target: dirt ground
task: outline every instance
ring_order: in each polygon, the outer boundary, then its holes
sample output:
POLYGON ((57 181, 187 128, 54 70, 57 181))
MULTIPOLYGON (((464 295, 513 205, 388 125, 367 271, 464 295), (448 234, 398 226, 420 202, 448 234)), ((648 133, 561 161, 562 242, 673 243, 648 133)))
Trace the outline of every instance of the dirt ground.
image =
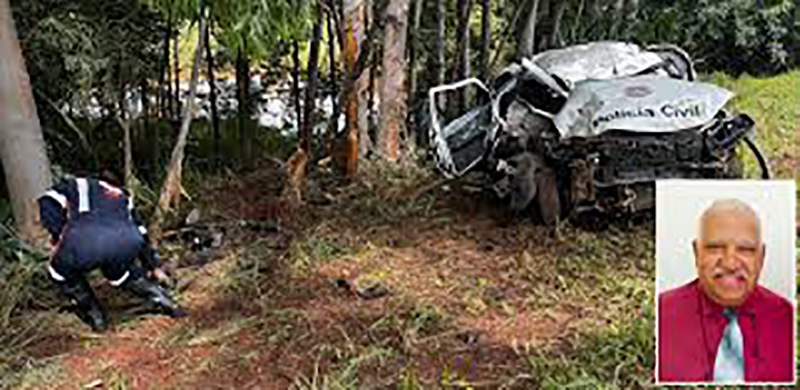
MULTIPOLYGON (((142 389, 197 388, 207 389, 464 388, 546 388, 540 369, 543 360, 571 357, 585 338, 601 329, 616 329, 640 317, 652 296, 652 222, 616 223, 601 230, 564 226, 558 240, 529 219, 511 220, 485 196, 466 183, 440 184, 420 194, 419 187, 391 189, 361 184, 339 185, 319 192, 300 209, 291 209, 278 200, 280 183, 263 170, 239 181, 219 180, 205 184, 209 190, 192 205, 201 209, 201 225, 226 228, 222 247, 195 254, 179 239, 162 244, 162 257, 178 280, 177 297, 190 313, 187 319, 172 319, 154 315, 134 315, 135 300, 110 288, 102 279, 95 280, 97 293, 114 319, 111 331, 97 336, 69 314, 54 315, 45 337, 29 347, 40 363, 26 374, 21 387, 46 389, 93 388, 142 389)), ((648 362, 634 360, 631 371, 647 378, 648 362)))

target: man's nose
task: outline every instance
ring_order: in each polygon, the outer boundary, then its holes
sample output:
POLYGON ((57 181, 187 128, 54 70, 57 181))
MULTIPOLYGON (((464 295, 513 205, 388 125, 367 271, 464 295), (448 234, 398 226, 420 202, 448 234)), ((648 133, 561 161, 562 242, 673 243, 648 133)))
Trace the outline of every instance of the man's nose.
POLYGON ((735 245, 726 245, 721 257, 719 265, 726 269, 732 270, 738 268, 739 262, 737 256, 736 249, 735 245))

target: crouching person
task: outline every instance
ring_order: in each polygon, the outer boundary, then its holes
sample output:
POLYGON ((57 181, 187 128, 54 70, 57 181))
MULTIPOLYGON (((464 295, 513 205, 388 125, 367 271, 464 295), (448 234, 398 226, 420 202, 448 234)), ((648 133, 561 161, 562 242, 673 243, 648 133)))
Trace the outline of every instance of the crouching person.
POLYGON ((103 180, 85 177, 77 177, 60 182, 38 199, 42 223, 49 233, 54 246, 48 270, 50 277, 56 284, 61 294, 73 302, 77 316, 95 331, 104 331, 108 326, 107 318, 84 275, 99 267, 112 286, 126 290, 155 305, 162 313, 175 318, 185 316, 184 312, 173 299, 152 277, 166 277, 159 268, 157 253, 150 245, 146 230, 133 216, 132 202, 111 176, 103 180), (144 269, 134 263, 139 258, 144 269))

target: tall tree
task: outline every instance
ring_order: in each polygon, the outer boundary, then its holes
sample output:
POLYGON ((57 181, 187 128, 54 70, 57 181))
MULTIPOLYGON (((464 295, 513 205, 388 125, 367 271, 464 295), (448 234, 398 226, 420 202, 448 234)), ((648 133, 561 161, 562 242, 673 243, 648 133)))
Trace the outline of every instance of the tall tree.
MULTIPOLYGON (((208 77, 209 77, 210 93, 210 101, 214 140, 214 164, 216 169, 218 169, 221 161, 220 148, 221 136, 220 132, 216 90, 216 83, 214 71, 214 59, 210 45, 211 25, 210 19, 206 26, 205 40, 204 44, 206 52, 208 77)), ((213 3, 208 6, 213 7, 213 3)))
MULTIPOLYGON (((470 74, 469 35, 469 24, 471 4, 471 0, 458 0, 457 5, 458 22, 456 36, 458 51, 458 56, 457 67, 454 80, 462 80, 468 78, 470 74)), ((467 97, 465 91, 462 90, 458 95, 458 102, 459 112, 463 112, 463 108, 467 97)))
POLYGON ((381 80, 381 99, 380 103, 381 125, 378 140, 381 156, 390 161, 396 161, 399 157, 399 135, 405 133, 406 108, 405 91, 405 49, 409 0, 390 0, 386 12, 384 38, 383 73, 381 80))
POLYGON ((311 38, 307 68, 308 74, 308 80, 306 90, 306 97, 304 111, 304 122, 300 134, 301 146, 309 157, 313 156, 312 153, 312 131, 316 124, 316 108, 315 104, 317 91, 318 77, 320 40, 322 39, 323 10, 319 4, 320 0, 317 0, 316 19, 313 28, 313 34, 311 38))
POLYGON ((343 0, 343 48, 342 55, 345 68, 345 81, 343 87, 343 99, 345 108, 346 128, 344 154, 344 164, 346 172, 349 177, 355 177, 358 171, 359 159, 359 109, 359 99, 356 81, 358 77, 357 64, 359 53, 359 42, 356 35, 358 31, 363 31, 363 24, 361 20, 361 8, 364 4, 359 0, 343 0))
POLYGON ((431 85, 435 86, 444 83, 445 67, 446 35, 445 25, 446 27, 446 0, 436 0, 436 5, 437 9, 436 16, 437 21, 435 54, 432 58, 432 69, 431 85))
POLYGON ((417 121, 414 114, 414 110, 418 94, 418 85, 417 58, 421 50, 421 42, 420 27, 422 12, 424 5, 423 0, 414 0, 412 7, 413 11, 411 21, 411 25, 407 32, 408 48, 408 90, 407 109, 412 111, 407 120, 407 124, 415 130, 414 134, 410 134, 410 138, 418 142, 422 142, 421 135, 422 132, 416 130, 414 125, 417 121))
POLYGON ((540 0, 528 0, 525 2, 527 7, 527 16, 520 19, 520 22, 518 26, 518 36, 517 59, 528 58, 534 54, 535 48, 536 27, 537 23, 540 0))
POLYGON ((550 28, 547 46, 542 49, 555 48, 560 45, 559 39, 559 35, 563 17, 567 6, 569 2, 565 0, 561 1, 557 1, 551 2, 550 22, 549 23, 550 28))
POLYGON ((174 46, 173 50, 174 60, 174 71, 175 91, 174 95, 175 103, 175 110, 174 114, 177 115, 177 113, 181 111, 181 101, 180 78, 179 48, 180 32, 180 24, 176 22, 176 31, 174 37, 174 46))
POLYGON ((170 55, 170 46, 172 43, 172 32, 174 21, 174 14, 172 10, 173 6, 173 1, 170 1, 169 5, 167 5, 167 27, 164 45, 164 57, 166 72, 166 93, 165 98, 162 102, 166 101, 166 105, 168 108, 166 117, 171 118, 175 115, 175 109, 172 91, 172 71, 170 55))
MULTIPOLYGON (((370 97, 370 79, 373 79, 373 69, 367 65, 359 68, 357 75, 356 84, 358 103, 358 110, 357 108, 359 136, 358 138, 359 146, 359 153, 358 158, 365 163, 369 151, 373 148, 369 130, 370 125, 369 116, 372 106, 373 101, 370 97)), ((370 0, 362 0, 362 4, 360 10, 360 20, 359 27, 362 29, 357 34, 357 40, 359 48, 359 57, 366 55, 368 59, 370 54, 375 52, 368 48, 372 46, 372 42, 373 38, 370 33, 376 24, 372 14, 373 6, 377 5, 370 0)))
POLYGON ((338 110, 337 99, 338 91, 336 79, 335 42, 335 29, 331 9, 327 13, 327 24, 326 22, 328 38, 327 44, 329 57, 329 74, 328 78, 331 85, 331 98, 333 105, 333 110, 334 114, 333 117, 334 123, 338 123, 338 110))
POLYGON ((250 106, 249 91, 250 79, 249 60, 246 53, 246 44, 237 50, 236 63, 235 67, 236 73, 237 96, 238 108, 237 112, 239 132, 239 151, 241 167, 248 168, 252 165, 254 133, 248 122, 250 117, 250 106))
POLYGON ((17 230, 21 237, 37 244, 43 235, 38 223, 38 209, 36 200, 51 184, 50 162, 47 155, 29 79, 18 41, 11 10, 8 0, 0 0, 0 154, 17 230))
POLYGON ((300 101, 300 91, 299 87, 300 77, 299 72, 300 66, 299 51, 299 43, 297 39, 292 40, 292 61, 293 59, 292 67, 292 92, 296 115, 296 125, 299 132, 303 125, 302 109, 300 101))
POLYGON ((491 31, 492 27, 491 22, 492 11, 491 0, 482 0, 482 12, 481 35, 480 58, 479 78, 483 80, 489 80, 489 57, 490 53, 491 31))

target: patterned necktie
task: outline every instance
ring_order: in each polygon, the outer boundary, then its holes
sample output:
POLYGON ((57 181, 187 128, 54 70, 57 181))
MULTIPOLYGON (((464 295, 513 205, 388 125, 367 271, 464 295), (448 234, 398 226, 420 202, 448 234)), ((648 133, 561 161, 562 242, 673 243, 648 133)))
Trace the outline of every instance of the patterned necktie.
POLYGON ((724 315, 728 322, 719 345, 714 366, 714 382, 720 382, 727 383, 744 381, 744 355, 743 338, 735 312, 729 309, 725 309, 724 315))

